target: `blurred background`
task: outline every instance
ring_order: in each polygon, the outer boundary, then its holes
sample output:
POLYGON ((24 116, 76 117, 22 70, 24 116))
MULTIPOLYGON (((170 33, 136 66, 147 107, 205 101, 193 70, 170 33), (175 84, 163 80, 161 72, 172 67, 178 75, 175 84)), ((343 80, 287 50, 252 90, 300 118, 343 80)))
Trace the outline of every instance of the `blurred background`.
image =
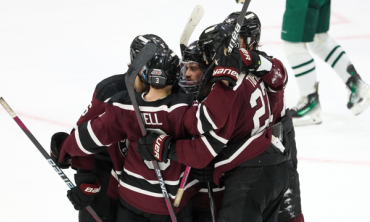
MULTIPOLYGON (((241 10, 242 6, 233 0, 157 0, 123 1, 73 0, 56 1, 36 0, 30 1, 22 0, 4 1, 0 2, 0 96, 6 100, 31 132, 49 153, 50 135, 60 131, 69 132, 89 103, 97 83, 109 76, 126 72, 129 61, 129 47, 133 38, 140 34, 152 33, 162 37, 175 52, 180 55, 179 39, 185 25, 195 5, 202 5, 206 13, 188 42, 196 40, 204 29, 223 20, 232 12, 241 10)), ((316 59, 323 123, 319 125, 296 128, 303 213, 307 221, 369 221, 368 214, 370 194, 368 189, 370 170, 370 108, 358 116, 354 116, 346 107, 348 97, 345 86, 337 75, 326 63, 316 59)), ((68 188, 10 116, 0 106, 0 192, 0 209, 1 221, 77 221, 77 213, 66 197, 66 192, 68 188)), ((361 0, 337 0, 332 2, 330 35, 343 47, 365 82, 370 83, 370 45, 369 12, 370 4, 361 0)), ((288 108, 294 106, 300 97, 293 73, 286 60, 280 35, 283 15, 285 8, 285 0, 252 0, 248 9, 258 15, 262 24, 261 49, 286 64, 290 79, 286 92, 288 108)), ((65 170, 66 174, 73 180, 74 170, 65 170)))

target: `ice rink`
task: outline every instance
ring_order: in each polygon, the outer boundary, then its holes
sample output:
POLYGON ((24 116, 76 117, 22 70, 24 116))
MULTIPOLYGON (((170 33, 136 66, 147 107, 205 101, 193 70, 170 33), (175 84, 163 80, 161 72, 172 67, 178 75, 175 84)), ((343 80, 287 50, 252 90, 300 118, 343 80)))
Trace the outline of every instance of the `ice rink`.
MULTIPOLYGON (((152 33, 162 37, 175 52, 180 55, 179 38, 190 14, 195 5, 200 4, 205 8, 205 15, 190 39, 195 41, 206 27, 220 22, 233 11, 241 11, 242 5, 232 0, 159 0, 123 1, 71 0, 57 1, 35 0, 0 0, 0 96, 6 100, 31 132, 48 152, 51 134, 61 131, 69 132, 89 103, 96 84, 106 77, 126 72, 129 59, 129 47, 134 37, 140 34, 152 33)), ((316 58, 323 121, 322 125, 296 128, 303 212, 307 222, 369 221, 370 195, 370 108, 358 116, 354 116, 346 107, 348 96, 343 82, 329 66, 316 58)), ((66 197, 67 187, 23 132, 0 106, 0 177, 0 221, 27 221, 50 222, 77 221, 77 213, 66 197)), ((365 82, 370 83, 369 65, 370 61, 370 3, 363 0, 334 0, 332 4, 330 35, 343 47, 365 82)), ((285 8, 285 0, 252 0, 249 9, 258 15, 262 24, 261 49, 283 61, 287 65, 280 36, 282 19, 285 8)), ((288 67, 290 81, 286 91, 288 106, 294 106, 300 97, 292 70, 288 67)), ((72 180, 74 171, 65 170, 72 180)))

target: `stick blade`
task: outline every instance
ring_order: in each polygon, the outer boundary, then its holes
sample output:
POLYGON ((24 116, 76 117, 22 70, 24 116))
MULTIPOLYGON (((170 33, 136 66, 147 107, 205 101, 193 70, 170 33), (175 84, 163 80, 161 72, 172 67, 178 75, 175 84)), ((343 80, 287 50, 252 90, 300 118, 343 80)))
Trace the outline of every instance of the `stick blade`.
POLYGON ((204 14, 204 10, 202 6, 198 5, 196 5, 189 19, 180 38, 180 44, 187 46, 188 44, 189 39, 193 32, 196 27, 202 18, 204 14))
POLYGON ((154 55, 157 51, 158 48, 156 44, 150 42, 146 44, 146 45, 139 53, 133 61, 128 70, 126 74, 127 75, 125 78, 129 77, 128 78, 128 82, 126 78, 126 86, 129 87, 129 85, 133 87, 136 77, 137 74, 142 68, 154 55))

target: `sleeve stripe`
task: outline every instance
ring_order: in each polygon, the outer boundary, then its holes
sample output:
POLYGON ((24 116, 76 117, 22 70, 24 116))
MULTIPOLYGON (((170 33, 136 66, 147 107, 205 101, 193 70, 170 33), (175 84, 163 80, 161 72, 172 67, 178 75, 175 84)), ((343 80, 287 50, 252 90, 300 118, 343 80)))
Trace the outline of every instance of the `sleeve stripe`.
POLYGON ((244 79, 246 74, 245 73, 241 73, 238 78, 238 80, 236 84, 233 88, 234 91, 236 91, 242 83, 244 79))
POLYGON ((90 135, 93 141, 99 146, 104 146, 99 140, 94 133, 91 127, 91 120, 89 120, 87 124, 87 128, 90 135))
POLYGON ((212 126, 214 130, 219 128, 217 128, 217 127, 209 115, 209 114, 205 105, 202 105, 201 108, 202 108, 205 115, 208 121, 212 126))
POLYGON ((201 135, 201 137, 200 137, 206 146, 213 157, 217 156, 217 154, 212 147, 208 141, 205 136, 201 135))
POLYGON ((80 150, 87 154, 94 154, 88 151, 83 147, 81 142, 80 140, 78 127, 76 125, 75 130, 75 138, 79 148, 80 148, 80 150))
POLYGON ((118 176, 116 172, 112 169, 111 174, 118 182, 118 176))
MULTIPOLYGON (((199 106, 196 114, 197 122, 197 128, 200 134, 204 134, 204 133, 202 125, 200 118, 200 113, 201 107, 200 107, 199 106)), ((201 106, 201 103, 200 105, 201 106)))
POLYGON ((224 160, 216 163, 215 165, 215 169, 216 168, 229 163, 233 161, 238 155, 244 151, 249 144, 262 135, 264 131, 262 131, 248 139, 242 146, 227 159, 224 160))
POLYGON ((212 130, 211 132, 210 130, 210 133, 213 137, 219 141, 224 144, 227 144, 228 140, 225 139, 219 136, 212 130))

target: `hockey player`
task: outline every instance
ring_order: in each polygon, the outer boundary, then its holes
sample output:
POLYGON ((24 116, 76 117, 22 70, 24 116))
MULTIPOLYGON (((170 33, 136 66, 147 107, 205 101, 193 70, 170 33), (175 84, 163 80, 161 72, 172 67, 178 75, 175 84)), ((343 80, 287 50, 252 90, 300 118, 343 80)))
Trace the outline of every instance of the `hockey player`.
MULTIPOLYGON (((285 140, 289 141, 289 147, 285 147, 290 150, 291 160, 290 159, 291 178, 291 182, 289 187, 283 198, 279 213, 278 222, 304 222, 304 220, 301 208, 301 203, 299 181, 299 176, 297 170, 297 151, 295 141, 294 129, 292 125, 291 114, 290 110, 285 112, 284 93, 284 89, 283 89, 276 92, 268 90, 268 92, 274 124, 281 122, 288 138, 285 140)), ((261 24, 257 15, 252 12, 247 12, 240 32, 240 47, 248 50, 251 54, 258 53, 257 49, 261 34, 261 24)), ((236 23, 238 17, 240 13, 236 12, 229 15, 224 22, 232 23, 236 23)), ((284 88, 288 81, 286 80, 284 84, 284 88)))
POLYGON ((299 1, 291 0, 286 0, 286 10, 284 14, 281 37, 284 41, 284 49, 288 60, 293 70, 299 87, 301 98, 296 106, 292 110, 294 125, 298 126, 314 124, 318 124, 322 122, 321 115, 321 109, 318 91, 318 84, 316 81, 316 70, 315 61, 308 51, 311 51, 333 68, 345 84, 349 94, 349 100, 346 107, 351 110, 354 115, 357 115, 364 111, 370 104, 370 92, 369 85, 363 81, 352 63, 342 47, 332 39, 328 33, 329 28, 331 0, 322 0, 324 1, 310 0, 299 1))
MULTIPOLYGON (((212 217, 208 192, 209 192, 208 187, 206 183, 211 182, 213 200, 214 200, 216 209, 221 208, 222 199, 224 192, 224 186, 219 187, 213 183, 213 166, 207 166, 206 168, 200 169, 192 168, 189 177, 196 179, 202 184, 202 189, 196 194, 192 198, 192 206, 193 222, 212 222, 212 217)), ((203 75, 209 67, 204 60, 203 54, 200 50, 198 45, 198 41, 194 41, 186 47, 186 49, 182 53, 183 57, 180 63, 181 68, 180 75, 179 84, 183 90, 187 93, 192 93, 196 95, 198 91, 203 75)))
MULTIPOLYGON (((211 160, 215 159, 215 169, 213 177, 215 183, 219 185, 219 180, 222 174, 225 174, 225 192, 221 210, 218 217, 218 222, 231 221, 276 221, 281 199, 288 186, 289 179, 288 164, 289 154, 270 145, 272 140, 270 125, 271 117, 269 100, 266 92, 267 88, 262 79, 268 83, 269 90, 280 91, 283 87, 286 74, 285 69, 279 60, 266 57, 262 54, 252 54, 245 50, 241 50, 240 56, 252 74, 241 74, 234 88, 232 88, 238 93, 224 127, 216 129, 212 123, 197 125, 197 130, 203 135, 192 140, 176 140, 168 141, 166 146, 172 154, 171 159, 195 168, 204 168, 211 160)), ((227 24, 219 24, 207 28, 201 35, 199 39, 199 46, 204 53, 209 63, 214 59, 216 66, 213 71, 213 79, 217 78, 226 69, 218 64, 228 57, 219 57, 227 46, 231 35, 234 30, 234 26, 227 24)), ((149 151, 153 141, 151 134, 138 141, 138 149, 149 151)), ((199 123, 208 118, 208 111, 200 105, 197 115, 199 123)), ((234 68, 239 64, 234 60, 234 68)), ((274 140, 276 144, 281 144, 278 140, 274 140)))
MULTIPOLYGON (((94 222, 96 221, 86 209, 86 205, 91 205, 104 222, 108 222, 115 221, 118 195, 118 186, 117 173, 120 174, 127 151, 126 140, 112 145, 108 149, 96 154, 83 157, 76 156, 72 158, 72 168, 78 170, 74 177, 78 187, 68 191, 67 195, 77 211, 79 209, 79 222, 94 222), (80 191, 83 183, 89 184, 94 183, 97 178, 101 186, 100 191, 89 196, 80 191), (116 156, 114 164, 115 170, 113 168, 113 164, 108 152, 112 155, 116 156)), ((105 110, 105 104, 116 92, 126 91, 125 74, 119 74, 107 78, 98 83, 95 89, 91 102, 80 118, 77 122, 77 126, 89 121, 95 116, 103 114, 105 110)), ((135 38, 131 44, 130 49, 130 56, 131 62, 145 45, 149 42, 153 42, 163 49, 168 49, 167 44, 158 36, 151 34, 140 35, 135 38)), ((135 80, 135 89, 139 92, 145 92, 149 90, 142 81, 141 72, 135 80)), ((69 135, 65 133, 58 133, 53 136, 53 144, 60 143, 69 135)), ((55 157, 55 148, 52 156, 57 161, 55 157)), ((65 164, 64 168, 68 168, 70 164, 65 164)))
MULTIPOLYGON (((142 134, 137 121, 135 112, 127 93, 121 92, 114 95, 106 104, 104 114, 96 117, 78 127, 64 142, 59 149, 60 153, 59 160, 62 161, 66 152, 73 156, 84 156, 101 151, 111 144, 127 138, 130 142, 128 152, 120 179, 117 221, 170 221, 166 205, 151 162, 141 160, 142 153, 138 153, 135 148, 136 142, 142 134)), ((147 129, 169 134, 173 138, 185 138, 189 136, 184 131, 182 117, 193 102, 194 96, 190 94, 171 94, 172 85, 177 84, 178 74, 178 57, 170 50, 155 55, 147 64, 145 70, 145 82, 151 86, 148 93, 137 93, 136 97, 147 129)), ((172 153, 158 152, 157 159, 161 161, 160 165, 167 190, 173 201, 185 166, 174 161, 168 160, 172 153)), ((189 181, 179 207, 174 209, 177 214, 179 221, 189 221, 190 213, 187 202, 191 196, 199 190, 196 180, 189 181)), ((216 83, 208 99, 217 103, 217 99, 227 100, 225 104, 231 105, 235 98, 235 93, 221 83, 216 83)), ((85 186, 92 188, 97 184, 85 184, 85 186)), ((192 124, 196 121, 195 116, 192 112, 192 124)), ((217 114, 220 112, 209 107, 212 112, 217 114)), ((224 110, 231 110, 229 105, 224 110)), ((165 141, 167 136, 158 142, 165 141)), ((220 120, 223 113, 218 116, 220 120)), ((207 103, 202 105, 207 107, 207 103)))

